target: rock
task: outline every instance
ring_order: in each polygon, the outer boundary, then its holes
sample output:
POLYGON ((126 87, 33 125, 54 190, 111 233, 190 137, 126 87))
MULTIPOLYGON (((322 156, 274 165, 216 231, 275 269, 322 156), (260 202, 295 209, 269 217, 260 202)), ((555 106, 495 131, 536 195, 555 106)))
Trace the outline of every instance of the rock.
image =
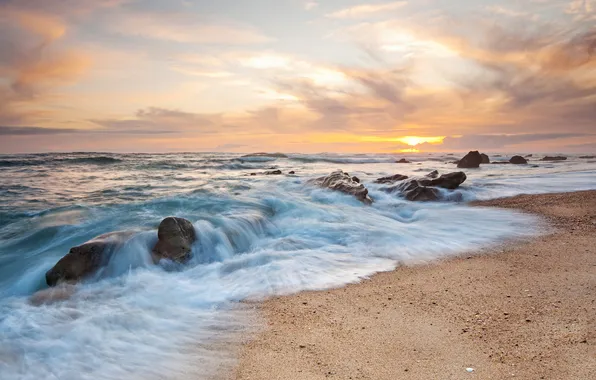
POLYGON ((272 153, 260 152, 256 152, 258 153, 253 153, 241 156, 241 158, 260 157, 280 158, 288 158, 288 156, 282 153, 272 153))
POLYGON ((414 179, 401 183, 393 187, 387 189, 388 192, 399 192, 405 198, 410 201, 432 201, 439 200, 440 196, 440 192, 438 189, 424 186, 420 185, 418 181, 414 179))
POLYGON ((567 157, 561 156, 545 156, 545 157, 540 160, 543 161, 562 161, 567 160, 567 157))
POLYGON ((258 174, 256 173, 250 173, 250 176, 255 176, 258 174))
POLYGON ((291 175, 295 174, 295 171, 291 171, 287 174, 291 174, 291 175))
POLYGON ((511 164, 511 162, 507 161, 495 161, 491 162, 491 164, 511 164))
POLYGON ((282 174, 281 170, 274 170, 270 171, 267 171, 262 174, 269 175, 280 175, 282 174))
POLYGON ((517 164, 515 165, 523 164, 527 164, 527 160, 523 157, 518 155, 514 155, 516 156, 511 157, 509 161, 512 164, 517 164))
POLYGON ((78 246, 71 248, 68 254, 61 258, 51 269, 46 272, 46 283, 50 286, 54 286, 60 283, 71 283, 86 279, 96 274, 99 270, 107 265, 114 252, 124 244, 134 233, 133 231, 119 231, 100 235, 78 246))
POLYGON ((433 171, 427 174, 426 173, 426 177, 431 178, 437 178, 439 176, 439 172, 437 170, 433 170, 433 171))
POLYGON ((533 154, 528 154, 524 157, 527 158, 533 157, 533 154))
POLYGON ((463 157, 459 162, 457 166, 459 167, 457 168, 478 168, 482 162, 482 158, 479 152, 477 151, 471 151, 463 157))
POLYGON ((452 190, 456 188, 468 178, 464 172, 454 172, 442 175, 439 178, 433 179, 422 178, 417 180, 421 186, 426 186, 439 187, 452 190))
POLYGON ((327 176, 318 178, 310 181, 318 186, 352 195, 354 196, 362 202, 366 204, 372 204, 372 200, 368 195, 368 189, 362 184, 354 181, 350 175, 340 170, 338 170, 327 176))
POLYGON ((360 183, 360 179, 358 177, 354 176, 352 176, 352 181, 357 182, 355 183, 360 183))
POLYGON ((411 162, 404 158, 403 158, 398 161, 395 162, 397 163, 411 163, 411 162))
POLYGON ((583 159, 592 159, 596 158, 596 156, 581 156, 578 158, 583 159))
POLYGON ((488 164, 490 163, 490 159, 489 156, 483 153, 480 154, 481 158, 481 164, 488 164))
POLYGON ((194 227, 190 221, 182 218, 172 217, 166 217, 160 224, 158 230, 158 241, 152 251, 152 255, 154 262, 158 262, 162 259, 166 259, 181 263, 188 261, 191 256, 191 251, 192 245, 196 238, 194 227))
POLYGON ((394 182, 405 180, 409 177, 404 175, 398 174, 394 174, 396 175, 390 176, 382 177, 375 180, 374 183, 383 184, 395 183, 394 182))

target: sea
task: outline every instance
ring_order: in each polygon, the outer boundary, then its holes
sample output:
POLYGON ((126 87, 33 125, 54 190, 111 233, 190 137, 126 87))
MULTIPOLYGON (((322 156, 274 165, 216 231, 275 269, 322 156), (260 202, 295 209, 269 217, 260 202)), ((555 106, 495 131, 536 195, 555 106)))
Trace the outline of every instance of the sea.
MULTIPOLYGON (((264 324, 255 310, 255 300, 302 291, 339 287, 400 266, 424 263, 456 255, 475 253, 510 239, 526 239, 544 232, 544 225, 538 217, 509 210, 468 206, 469 201, 530 194, 596 189, 596 160, 567 154, 567 161, 547 162, 538 160, 544 155, 534 153, 528 165, 483 165, 477 169, 464 169, 468 178, 448 202, 410 202, 372 182, 377 178, 398 173, 416 178, 436 169, 442 174, 459 170, 453 162, 462 154, 289 154, 285 157, 244 157, 240 154, 219 153, 131 154, 87 153, 0 155, 0 380, 66 379, 212 379, 233 366, 237 343, 264 324), (136 233, 114 254, 103 277, 50 291, 45 283, 45 272, 72 248, 105 232, 132 230, 136 233), (192 220, 198 237, 190 263, 153 265, 149 253, 157 239, 157 226, 168 215, 192 220), (370 207, 348 195, 315 187, 308 181, 340 169, 360 178, 374 202, 370 207), (279 169, 283 175, 264 175, 259 173, 279 169), (400 158, 411 160, 410 164, 395 163, 400 158)), ((490 154, 492 160, 508 160, 508 154, 490 154)))

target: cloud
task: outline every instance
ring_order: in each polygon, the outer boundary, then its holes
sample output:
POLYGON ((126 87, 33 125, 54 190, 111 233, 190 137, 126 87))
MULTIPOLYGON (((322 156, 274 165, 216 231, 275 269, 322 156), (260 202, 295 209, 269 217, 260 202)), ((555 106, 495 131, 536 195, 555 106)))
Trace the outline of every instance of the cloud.
POLYGON ((327 15, 327 17, 332 18, 338 18, 342 19, 349 18, 360 18, 367 17, 385 12, 393 11, 403 7, 409 3, 406 1, 397 1, 395 2, 384 3, 368 4, 364 4, 355 6, 348 8, 342 9, 334 12, 327 15))
POLYGON ((154 134, 189 132, 200 133, 213 133, 218 131, 218 127, 221 126, 221 115, 201 114, 180 111, 155 107, 150 107, 146 109, 141 109, 137 111, 134 118, 118 119, 94 119, 90 121, 104 128, 104 132, 119 133, 154 134))
POLYGON ((79 78, 86 71, 90 64, 90 60, 83 52, 73 49, 67 49, 60 45, 67 31, 67 26, 57 17, 33 11, 24 11, 18 8, 4 7, 0 17, 0 75, 3 79, 0 83, 0 124, 30 123, 35 116, 40 114, 39 110, 33 111, 33 106, 41 103, 53 94, 56 88, 71 83, 79 78))
POLYGON ((108 28, 112 33, 129 36, 135 36, 150 39, 174 42, 213 45, 242 45, 265 44, 275 40, 267 36, 251 26, 225 21, 216 22, 202 18, 198 15, 168 12, 136 12, 131 14, 123 13, 110 20, 108 28))
POLYGON ((312 10, 318 7, 319 5, 319 3, 314 1, 307 1, 304 5, 304 9, 308 11, 312 10))
POLYGON ((445 150, 443 151, 456 150, 483 149, 490 150, 506 148, 517 145, 534 142, 541 142, 549 140, 562 140, 577 137, 582 137, 589 136, 596 137, 596 135, 592 135, 573 133, 561 133, 539 134, 529 134, 495 135, 486 134, 472 135, 467 135, 456 137, 449 136, 444 138, 442 144, 431 144, 425 143, 417 145, 416 147, 425 150, 445 150))
POLYGON ((81 130, 73 129, 48 128, 32 127, 27 127, 21 126, 17 127, 11 126, 0 126, 0 136, 20 136, 41 135, 45 135, 68 134, 81 132, 81 130))

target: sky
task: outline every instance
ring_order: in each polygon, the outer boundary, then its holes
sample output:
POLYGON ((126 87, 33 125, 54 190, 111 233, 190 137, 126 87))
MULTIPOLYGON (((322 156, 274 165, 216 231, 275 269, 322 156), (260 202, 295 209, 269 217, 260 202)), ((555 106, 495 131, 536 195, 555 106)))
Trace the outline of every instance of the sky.
POLYGON ((596 152, 596 0, 413 0, 407 1, 351 0, 0 0, 0 153, 71 151, 129 152, 258 151, 303 152, 366 152, 443 151, 596 152))

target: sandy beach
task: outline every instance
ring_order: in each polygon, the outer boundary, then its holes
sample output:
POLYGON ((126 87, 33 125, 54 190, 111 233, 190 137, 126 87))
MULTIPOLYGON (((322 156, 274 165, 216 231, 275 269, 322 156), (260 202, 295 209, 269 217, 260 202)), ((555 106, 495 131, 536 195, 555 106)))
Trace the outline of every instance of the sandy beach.
POLYGON ((252 338, 241 350, 239 365, 232 375, 233 379, 491 379, 517 378, 522 379, 586 380, 596 378, 596 190, 572 193, 520 196, 483 202, 475 202, 475 206, 504 207, 541 215, 554 228, 549 233, 529 242, 508 243, 486 252, 474 252, 457 258, 424 265, 398 268, 394 271, 379 274, 361 283, 327 291, 307 292, 267 300, 259 306, 268 326, 252 338))

